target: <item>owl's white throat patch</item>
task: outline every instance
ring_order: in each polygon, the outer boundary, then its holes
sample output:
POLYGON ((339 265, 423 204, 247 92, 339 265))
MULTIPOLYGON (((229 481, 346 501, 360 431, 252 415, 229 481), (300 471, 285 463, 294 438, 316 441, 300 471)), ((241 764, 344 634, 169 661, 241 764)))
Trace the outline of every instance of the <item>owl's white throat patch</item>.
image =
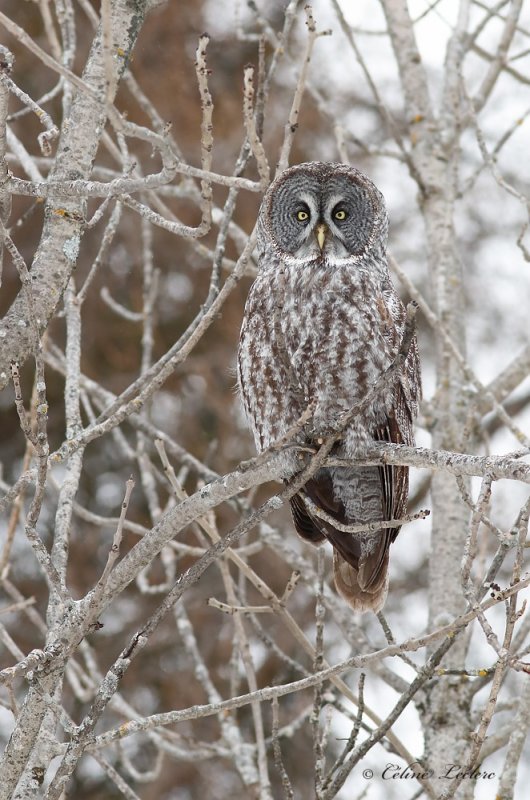
POLYGON ((315 248, 314 252, 309 255, 298 255, 286 254, 282 255, 282 262, 287 266, 298 267, 302 267, 306 268, 312 265, 332 268, 341 266, 351 266, 360 261, 361 255, 356 256, 352 255, 343 257, 336 256, 322 252, 315 248))
POLYGON ((361 255, 350 255, 342 257, 332 255, 323 254, 323 259, 326 264, 331 267, 344 266, 350 266, 361 260, 361 255))

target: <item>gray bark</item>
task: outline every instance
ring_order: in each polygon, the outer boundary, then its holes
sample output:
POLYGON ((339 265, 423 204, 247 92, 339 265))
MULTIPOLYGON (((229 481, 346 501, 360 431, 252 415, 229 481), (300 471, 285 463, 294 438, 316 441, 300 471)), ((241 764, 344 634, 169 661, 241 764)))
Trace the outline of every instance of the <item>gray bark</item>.
MULTIPOLYGON (((95 35, 82 77, 88 91, 74 90, 68 115, 63 121, 56 157, 49 178, 53 180, 89 179, 107 119, 108 109, 107 100, 111 103, 146 14, 148 0, 116 0, 112 4, 112 56, 109 63, 105 58, 101 28, 95 35), (112 73, 107 75, 105 64, 112 63, 112 73)), ((31 272, 31 291, 37 316, 33 321, 25 292, 21 292, 2 321, 2 339, 10 345, 0 349, 0 389, 7 383, 11 360, 23 363, 37 347, 33 337, 34 323, 40 335, 46 330, 76 265, 84 227, 86 199, 56 195, 48 196, 41 240, 33 261, 31 272)), ((58 669, 30 687, 16 728, 4 753, 0 797, 5 800, 14 796, 21 799, 33 797, 40 791, 40 782, 35 776, 46 772, 53 750, 52 733, 57 725, 56 713, 45 700, 46 696, 59 697, 62 683, 61 664, 58 669), (19 790, 13 794, 19 781, 19 790)), ((53 644, 61 634, 60 615, 55 614, 51 623, 46 645, 53 644)))
MULTIPOLYGON (((57 152, 49 177, 50 181, 86 179, 90 177, 95 158, 108 117, 108 102, 112 102, 145 17, 149 0, 112 0, 112 74, 107 76, 102 30, 96 32, 82 77, 88 91, 75 90, 68 116, 63 120, 57 152)), ((35 321, 40 335, 46 330, 76 265, 84 229, 86 198, 66 196, 57 193, 49 196, 45 206, 42 236, 31 267, 31 289, 38 316, 35 321)), ((9 365, 11 361, 24 362, 36 348, 26 295, 22 290, 9 311, 0 323, 2 340, 9 342, 9 348, 0 348, 0 390, 9 380, 9 365)))
MULTIPOLYGON (((456 123, 459 104, 458 81, 461 53, 460 46, 466 20, 461 17, 447 50, 445 84, 441 107, 436 112, 432 107, 427 86, 427 79, 416 44, 412 22, 405 0, 382 0, 385 11, 403 88, 407 116, 412 122, 416 142, 411 156, 419 178, 420 203, 424 218, 433 306, 439 321, 457 343, 462 354, 466 353, 466 334, 464 321, 462 267, 457 251, 453 216, 455 207, 454 162, 459 156, 456 123)), ((457 491, 454 478, 447 472, 435 472, 431 484, 432 510, 431 552, 429 562, 429 625, 436 626, 463 612, 465 606, 460 575, 463 542, 469 522, 469 511, 457 491)), ((462 762, 470 729, 470 699, 461 692, 462 681, 457 678, 428 685, 425 690, 426 699, 420 710, 425 737, 424 764, 434 772, 433 785, 439 793, 447 784, 435 777, 444 774, 445 764, 462 762)), ((449 353, 443 335, 436 336, 436 371, 437 401, 433 411, 432 432, 433 448, 459 451, 462 447, 468 400, 464 393, 462 372, 449 353)), ((442 663, 445 668, 457 668, 465 662, 467 640, 458 636, 442 663)))

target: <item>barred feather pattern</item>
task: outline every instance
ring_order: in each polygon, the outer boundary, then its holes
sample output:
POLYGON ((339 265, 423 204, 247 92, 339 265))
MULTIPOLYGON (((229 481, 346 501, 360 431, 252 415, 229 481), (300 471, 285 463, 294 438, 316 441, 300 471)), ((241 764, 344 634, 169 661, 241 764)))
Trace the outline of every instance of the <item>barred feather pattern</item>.
MULTIPOLYGON (((289 169, 272 183, 261 206, 258 229, 258 275, 247 298, 238 354, 238 379, 244 408, 260 452, 284 438, 312 403, 312 417, 293 439, 300 444, 312 444, 340 428, 344 415, 363 399, 397 356, 404 328, 405 310, 390 280, 386 258, 387 216, 382 196, 371 181, 351 166, 313 162, 289 169), (319 225, 325 227, 325 245, 321 247, 315 235, 319 225), (297 217, 301 208, 310 216, 306 224, 297 217), (337 210, 345 210, 346 218, 338 219, 337 210)), ((356 534, 344 532, 332 524, 355 525, 402 517, 406 510, 409 471, 404 467, 339 467, 321 469, 290 502, 296 531, 314 545, 327 538, 334 548, 334 573, 337 590, 356 611, 381 610, 388 590, 388 550, 399 528, 356 534), (314 514, 314 505, 325 512, 325 519, 314 514)), ((421 387, 417 346, 414 338, 402 373, 393 385, 383 383, 370 405, 352 417, 334 450, 338 457, 354 457, 359 447, 374 440, 414 444, 413 428, 421 387)), ((286 482, 300 469, 296 453, 290 450, 282 458, 286 482)))

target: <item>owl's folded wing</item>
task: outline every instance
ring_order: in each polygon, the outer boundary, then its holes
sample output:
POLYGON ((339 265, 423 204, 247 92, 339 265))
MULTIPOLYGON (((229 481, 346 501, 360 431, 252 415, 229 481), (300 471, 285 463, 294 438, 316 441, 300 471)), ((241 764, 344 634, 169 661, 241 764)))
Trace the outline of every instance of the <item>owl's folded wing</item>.
MULTIPOLYGON (((347 533, 334 526, 330 519, 324 519, 311 512, 304 500, 306 496, 329 518, 335 519, 340 525, 357 525, 356 519, 349 519, 343 502, 339 499, 336 486, 337 470, 342 470, 341 485, 346 481, 350 472, 354 484, 355 467, 320 469, 313 478, 309 480, 301 491, 291 499, 291 508, 296 529, 301 537, 316 544, 326 537, 336 551, 336 566, 335 573, 343 576, 342 594, 352 596, 356 590, 361 596, 381 594, 386 588, 389 547, 399 533, 399 527, 387 528, 368 534, 347 533)), ((381 491, 381 512, 379 518, 372 521, 399 519, 406 513, 408 489, 408 467, 384 465, 376 468, 379 475, 381 491)), ((393 408, 387 419, 386 424, 378 428, 373 435, 376 441, 408 444, 413 442, 411 409, 400 382, 395 387, 393 408)), ((353 603, 355 608, 362 605, 353 603)))

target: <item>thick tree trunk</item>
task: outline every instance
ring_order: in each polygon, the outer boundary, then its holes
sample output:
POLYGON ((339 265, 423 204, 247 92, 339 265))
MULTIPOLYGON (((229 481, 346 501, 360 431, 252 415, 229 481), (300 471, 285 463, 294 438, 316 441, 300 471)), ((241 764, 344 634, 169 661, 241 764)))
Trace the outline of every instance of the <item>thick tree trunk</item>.
MULTIPOLYGON (((120 79, 125 69, 148 9, 148 0, 114 0, 111 4, 112 33, 110 53, 105 52, 102 28, 95 35, 82 77, 88 91, 74 89, 71 106, 63 122, 56 157, 49 175, 49 182, 86 179, 90 177, 95 157, 106 125, 109 103, 113 103, 120 79)), ((61 298, 76 264, 85 225, 86 199, 82 197, 65 197, 58 194, 49 196, 45 206, 42 236, 31 267, 31 289, 34 321, 40 336, 45 331, 61 298)), ((24 362, 35 349, 34 328, 30 318, 32 312, 28 305, 27 294, 23 288, 1 323, 2 341, 9 341, 9 348, 0 348, 0 391, 10 379, 10 361, 24 362)))
MULTIPOLYGON (((424 218, 432 296, 431 302, 442 326, 457 344, 461 352, 465 354, 465 328, 461 264, 457 252, 453 219, 455 198, 453 163, 459 152, 455 144, 457 134, 454 113, 458 104, 458 91, 453 79, 459 56, 459 29, 455 34, 448 50, 445 93, 439 113, 434 112, 428 90, 427 79, 415 40, 414 30, 405 0, 383 0, 385 12, 401 79, 414 147, 411 154, 413 174, 419 185, 421 206, 424 218)), ((459 495, 454 477, 445 472, 434 474, 431 485, 432 515, 431 552, 429 562, 429 628, 435 627, 461 614, 465 607, 460 575, 460 568, 469 516, 469 512, 459 495)), ((429 683, 426 688, 426 703, 419 706, 425 738, 424 764, 433 773, 432 784, 438 793, 447 787, 447 780, 439 780, 447 763, 457 763, 462 758, 469 729, 469 701, 461 691, 461 679, 446 679, 429 683)), ((458 451, 462 448, 466 411, 462 372, 449 352, 442 331, 436 332, 436 401, 433 409, 432 448, 458 451)), ((444 667, 464 668, 466 652, 466 638, 460 635, 442 661, 444 667)))
MULTIPOLYGON (((111 5, 111 52, 105 53, 103 32, 100 27, 95 35, 82 78, 89 91, 75 90, 67 116, 63 121, 58 150, 49 179, 55 181, 89 178, 107 119, 108 104, 113 102, 119 82, 145 17, 149 0, 115 0, 111 5)), ((0 390, 8 380, 10 360, 22 362, 35 350, 34 328, 29 319, 32 313, 40 335, 45 331, 75 267, 84 227, 86 200, 81 197, 64 198, 59 195, 49 197, 45 207, 45 219, 40 243, 31 270, 32 309, 28 308, 27 296, 23 288, 2 323, 3 339, 11 346, 0 348, 0 390)), ((3 755, 0 788, 0 799, 33 797, 41 791, 37 775, 44 774, 53 755, 51 732, 56 726, 56 712, 50 709, 42 694, 60 697, 62 682, 62 665, 43 679, 39 686, 33 685, 26 696, 19 722, 3 755), (18 793, 13 794, 20 780, 18 793)), ((46 644, 50 645, 62 634, 61 623, 64 611, 51 597, 52 612, 46 644)))

